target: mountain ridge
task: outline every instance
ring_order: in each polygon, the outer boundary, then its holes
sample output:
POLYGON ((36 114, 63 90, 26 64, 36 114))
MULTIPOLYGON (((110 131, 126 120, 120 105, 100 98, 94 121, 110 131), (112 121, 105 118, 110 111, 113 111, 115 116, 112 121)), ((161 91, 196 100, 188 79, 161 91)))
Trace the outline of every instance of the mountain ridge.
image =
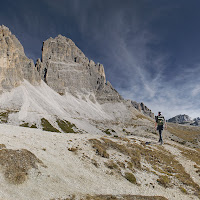
POLYGON ((200 118, 198 117, 193 119, 187 115, 185 114, 178 114, 180 115, 176 115, 176 116, 171 118, 167 120, 169 122, 181 124, 191 125, 195 126, 199 126, 200 124, 200 118))
POLYGON ((164 144, 160 146, 155 128, 155 123, 151 110, 141 103, 123 99, 106 79, 103 66, 87 59, 81 50, 69 39, 61 35, 55 38, 49 38, 43 43, 42 60, 38 59, 35 66, 32 60, 26 57, 22 46, 6 27, 0 26, 0 33, 0 85, 1 89, 0 98, 0 134, 1 138, 0 151, 0 173, 1 181, 0 198, 7 200, 31 200, 35 199, 50 200, 73 200, 77 199, 98 200, 110 199, 137 200, 167 199, 172 200, 197 200, 200 196, 200 170, 199 139, 200 128, 170 123, 163 133, 164 144))
MULTIPOLYGON (((103 65, 98 63, 96 65, 93 61, 88 59, 80 49, 75 44, 72 40, 60 35, 54 38, 50 38, 43 42, 42 53, 42 58, 37 60, 35 66, 32 60, 27 58, 25 54, 22 46, 16 37, 12 34, 8 28, 2 25, 0 28, 1 49, 0 54, 0 68, 2 69, 0 87, 2 88, 2 100, 0 108, 2 111, 2 115, 8 115, 7 122, 20 125, 30 123, 31 126, 42 127, 38 122, 39 118, 48 118, 51 124, 61 131, 57 126, 56 120, 60 117, 62 121, 65 118, 59 111, 60 115, 56 117, 56 112, 52 115, 48 108, 42 109, 43 115, 42 117, 39 104, 40 95, 46 94, 44 88, 50 93, 49 98, 53 99, 53 91, 62 96, 60 96, 58 101, 63 102, 69 94, 75 97, 74 102, 77 100, 84 105, 84 101, 93 104, 95 106, 101 105, 105 107, 107 103, 111 105, 112 104, 121 105, 117 108, 116 106, 116 112, 121 113, 120 109, 125 109, 127 114, 130 118, 126 121, 131 121, 131 115, 135 116, 136 111, 130 111, 130 107, 134 110, 135 107, 128 101, 123 99, 117 91, 112 86, 109 81, 106 81, 106 77, 103 65), (26 116, 32 116, 35 112, 35 122, 31 121, 26 117, 22 117, 22 110, 26 110, 26 116), (22 98, 19 97, 18 100, 14 100, 18 95, 15 97, 12 95, 12 89, 14 94, 18 89, 22 98), (44 83, 54 90, 52 91, 44 87, 44 83), (34 89, 36 97, 30 93, 34 89), (36 102, 37 106, 31 106, 32 102, 36 102), (44 113, 49 113, 51 117, 49 117, 44 113), (26 82, 25 80, 31 83, 33 87, 26 82), (9 95, 9 93, 3 94, 6 92, 11 92, 9 95), (31 97, 36 100, 31 100, 30 97, 31 97), (19 105, 15 105, 17 101, 19 105), (7 107, 5 101, 7 100, 7 107), (44 90, 42 93, 39 91, 44 90), (27 94, 31 95, 28 97, 27 94)), ((43 106, 50 105, 47 98, 42 98, 43 106)), ((111 119, 116 119, 111 112, 110 110, 111 119)), ((117 120, 123 123, 123 119, 117 118, 117 120)), ((152 117, 148 110, 148 116, 152 117)), ((104 109, 105 116, 107 116, 106 111, 104 109)), ((79 106, 75 106, 79 111, 79 106)), ((137 108, 140 112, 141 108, 137 108)), ((65 110, 64 106, 62 109, 65 110)), ((68 116, 67 113, 64 115, 68 116)))

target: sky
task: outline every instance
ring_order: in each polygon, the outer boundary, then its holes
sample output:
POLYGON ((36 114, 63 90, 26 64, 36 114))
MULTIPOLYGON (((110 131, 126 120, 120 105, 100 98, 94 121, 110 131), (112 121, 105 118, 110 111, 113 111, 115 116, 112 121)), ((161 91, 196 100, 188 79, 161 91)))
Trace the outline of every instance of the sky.
POLYGON ((160 110, 167 119, 179 114, 186 114, 193 118, 200 117, 200 11, 200 0, 107 0, 5 0, 0 0, 0 23, 8 27, 15 36, 19 39, 25 50, 26 55, 35 61, 41 57, 41 53, 42 43, 50 37, 55 37, 60 34, 73 40, 88 58, 103 64, 106 72, 106 78, 121 95, 126 99, 130 99, 138 102, 142 102, 156 114, 160 110))

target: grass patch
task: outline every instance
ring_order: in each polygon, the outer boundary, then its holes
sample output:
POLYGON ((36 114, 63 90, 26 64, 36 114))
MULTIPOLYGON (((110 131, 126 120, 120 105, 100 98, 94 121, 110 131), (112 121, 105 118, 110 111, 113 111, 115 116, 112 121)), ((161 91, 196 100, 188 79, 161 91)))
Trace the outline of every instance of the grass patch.
POLYGON ((72 128, 76 128, 75 124, 73 124, 68 121, 57 119, 57 121, 56 121, 59 127, 60 127, 63 132, 68 133, 75 133, 74 129, 72 128))
POLYGON ((166 188, 170 186, 171 181, 168 176, 159 176, 159 179, 157 179, 157 182, 162 186, 166 188))
POLYGON ((115 130, 111 129, 112 130, 109 129, 105 129, 107 130, 102 131, 108 135, 112 135, 112 133, 116 133, 115 130))
MULTIPOLYGON (((152 148, 148 146, 144 146, 139 144, 124 141, 124 144, 120 144, 111 140, 107 138, 102 138, 100 139, 104 141, 104 143, 99 141, 95 144, 102 146, 100 147, 106 150, 110 148, 119 152, 129 157, 130 160, 126 161, 127 165, 125 166, 129 169, 130 169, 133 173, 135 169, 141 170, 145 170, 141 165, 141 159, 146 160, 147 163, 151 164, 152 167, 155 171, 152 172, 159 176, 160 176, 158 180, 159 183, 165 187, 168 187, 170 184, 170 180, 178 179, 183 185, 186 185, 192 188, 195 192, 197 196, 200 194, 200 189, 199 185, 195 183, 188 173, 186 172, 184 167, 177 161, 175 156, 168 151, 164 149, 165 148, 159 146, 156 148, 152 148), (173 176, 173 179, 168 178, 173 176)), ((195 153, 193 157, 196 157, 195 153)), ((199 157, 195 158, 199 160, 199 157)), ((198 152, 199 154, 199 151, 195 151, 198 152)), ((121 140, 116 140, 119 141, 121 140)))
POLYGON ((29 127, 32 128, 37 128, 36 124, 33 124, 29 127))
POLYGON ((25 181, 27 180, 28 172, 31 168, 33 168, 37 169, 38 168, 37 164, 41 164, 44 168, 45 167, 42 162, 41 160, 40 160, 33 154, 29 151, 25 149, 20 150, 2 149, 0 152, 0 160, 1 170, 3 170, 5 179, 10 183, 16 185, 21 184, 25 181))
POLYGON ((24 123, 19 125, 22 127, 29 127, 29 123, 24 123))
POLYGON ((137 184, 136 178, 135 177, 132 173, 126 172, 124 176, 128 181, 134 184, 137 184))
POLYGON ((169 132, 178 137, 186 141, 193 143, 197 143, 197 140, 195 139, 199 138, 200 140, 200 127, 186 126, 170 123, 168 123, 168 128, 167 128, 169 132))
POLYGON ((182 193, 187 194, 188 194, 186 189, 180 186, 179 188, 182 193))
POLYGON ((16 111, 14 111, 8 110, 4 112, 0 112, 0 122, 3 123, 7 123, 8 122, 9 114, 18 112, 16 111))
POLYGON ((139 153, 138 149, 134 148, 127 148, 126 145, 122 145, 112 141, 113 140, 110 140, 106 138, 101 138, 105 143, 108 147, 116 150, 125 155, 127 155, 131 157, 131 161, 135 168, 140 169, 141 169, 141 160, 140 151, 139 153))
POLYGON ((115 170, 119 169, 119 168, 117 164, 112 161, 114 160, 110 160, 110 161, 104 163, 106 167, 108 167, 110 169, 117 169, 115 170))
POLYGON ((1 123, 7 123, 9 114, 11 112, 8 111, 6 112, 2 112, 0 113, 0 117, 1 123))
POLYGON ((189 160, 193 161, 194 162, 198 165, 200 165, 200 152, 195 150, 191 150, 176 146, 176 148, 178 148, 181 152, 181 154, 189 160))
POLYGON ((29 123, 24 123, 19 125, 22 127, 35 128, 37 128, 36 124, 32 124, 30 127, 29 123))
POLYGON ((56 132, 60 132, 60 131, 52 126, 52 125, 48 122, 49 121, 44 118, 42 118, 41 121, 41 125, 43 126, 43 130, 45 131, 56 132))
POLYGON ((89 142, 92 143, 92 147, 96 150, 96 153, 102 157, 107 158, 109 158, 109 154, 107 153, 105 145, 100 141, 96 139, 89 139, 89 142))

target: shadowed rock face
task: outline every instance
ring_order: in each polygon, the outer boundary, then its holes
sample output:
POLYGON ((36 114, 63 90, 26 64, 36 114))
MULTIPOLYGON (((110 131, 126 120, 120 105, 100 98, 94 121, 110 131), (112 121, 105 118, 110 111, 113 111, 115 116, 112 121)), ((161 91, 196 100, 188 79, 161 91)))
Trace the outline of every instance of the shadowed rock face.
POLYGON ((106 79, 103 65, 98 63, 96 64, 91 60, 88 59, 79 48, 75 45, 73 41, 63 36, 60 35, 55 38, 50 38, 43 43, 42 56, 42 62, 39 58, 37 61, 36 66, 40 74, 42 80, 43 80, 53 89, 60 94, 65 94, 65 92, 69 92, 73 94, 80 93, 87 94, 94 93, 98 101, 104 102, 112 100, 116 101, 120 101, 120 97, 116 90, 113 89, 110 83, 106 83, 106 79))
POLYGON ((2 25, 1 27, 0 25, 0 93, 3 91, 9 91, 13 88, 19 86, 23 80, 23 79, 27 79, 30 83, 35 85, 36 84, 40 82, 40 78, 38 73, 32 60, 27 58, 25 55, 24 50, 22 46, 18 40, 14 35, 12 35, 8 28, 2 25))
POLYGON ((154 118, 154 113, 152 113, 152 112, 148 107, 143 104, 145 103, 140 102, 142 103, 138 103, 134 101, 131 101, 131 104, 138 110, 144 114, 151 117, 152 118, 154 118))

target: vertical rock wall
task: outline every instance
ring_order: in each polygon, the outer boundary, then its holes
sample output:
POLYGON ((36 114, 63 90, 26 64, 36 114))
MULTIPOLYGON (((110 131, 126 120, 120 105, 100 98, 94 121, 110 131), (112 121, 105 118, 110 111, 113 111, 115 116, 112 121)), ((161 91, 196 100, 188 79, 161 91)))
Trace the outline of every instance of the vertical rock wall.
POLYGON ((40 82, 40 78, 38 73, 32 60, 27 58, 24 53, 24 50, 22 46, 16 37, 12 34, 8 28, 2 25, 1 27, 0 25, 0 93, 3 91, 8 91, 15 87, 19 86, 23 80, 23 79, 27 79, 31 84, 36 84, 40 82))

